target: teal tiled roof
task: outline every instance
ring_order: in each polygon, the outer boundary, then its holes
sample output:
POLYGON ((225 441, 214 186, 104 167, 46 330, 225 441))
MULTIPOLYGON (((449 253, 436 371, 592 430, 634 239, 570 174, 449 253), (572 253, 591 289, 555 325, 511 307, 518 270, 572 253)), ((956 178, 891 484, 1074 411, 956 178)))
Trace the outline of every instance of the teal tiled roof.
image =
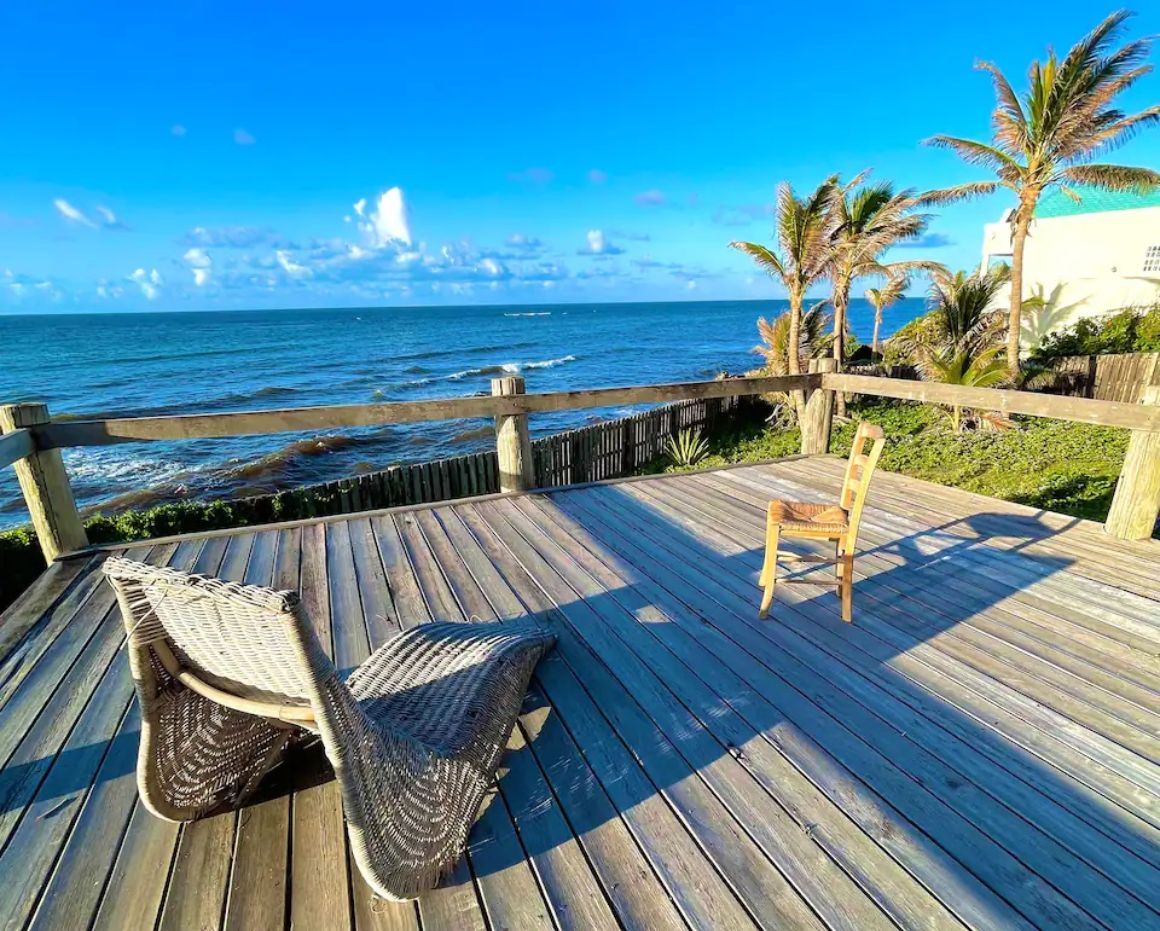
POLYGON ((1145 194, 1130 192, 1112 192, 1084 186, 1075 189, 1082 199, 1078 204, 1059 189, 1051 190, 1040 198, 1035 211, 1035 218, 1046 218, 1070 216, 1091 213, 1152 207, 1160 207, 1160 188, 1145 194))

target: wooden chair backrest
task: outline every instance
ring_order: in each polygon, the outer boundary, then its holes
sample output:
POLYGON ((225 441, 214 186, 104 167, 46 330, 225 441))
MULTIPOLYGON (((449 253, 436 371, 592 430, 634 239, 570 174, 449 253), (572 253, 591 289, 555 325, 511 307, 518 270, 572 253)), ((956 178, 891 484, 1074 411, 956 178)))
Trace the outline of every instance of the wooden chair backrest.
POLYGON ((855 541, 871 478, 879 459, 885 443, 882 427, 863 421, 857 429, 848 462, 842 486, 840 505, 849 514, 846 538, 847 548, 852 548, 855 541), (868 453, 866 447, 868 442, 872 444, 868 453))

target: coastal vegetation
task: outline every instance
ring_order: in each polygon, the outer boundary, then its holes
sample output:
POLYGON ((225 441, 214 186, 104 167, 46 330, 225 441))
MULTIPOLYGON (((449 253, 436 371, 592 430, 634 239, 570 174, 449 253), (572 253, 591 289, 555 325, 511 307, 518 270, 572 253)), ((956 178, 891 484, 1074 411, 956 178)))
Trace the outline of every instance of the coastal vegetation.
MULTIPOLYGON (((831 453, 848 456, 857 422, 866 420, 882 426, 888 439, 878 468, 1014 502, 1100 522, 1106 517, 1126 448, 1128 432, 1120 429, 1036 418, 1017 419, 1017 430, 955 432, 942 412, 932 406, 879 399, 862 399, 850 404, 851 419, 834 425, 831 453)), ((797 454, 800 450, 800 435, 796 428, 771 430, 756 421, 729 432, 710 437, 708 453, 695 467, 701 469, 768 460, 797 454)), ((650 472, 680 472, 690 470, 661 459, 651 467, 650 472)))
POLYGON ((1160 300, 1149 307, 1128 307, 1103 316, 1082 318, 1068 326, 1048 335, 1031 353, 1031 362, 1044 362, 1057 358, 1071 356, 1160 351, 1160 300))
POLYGON ((992 116, 993 139, 988 143, 939 134, 926 142, 953 151, 969 164, 993 170, 996 179, 959 185, 939 191, 938 198, 943 202, 989 194, 1006 188, 1018 200, 1012 215, 1012 261, 1006 355, 1009 376, 1014 380, 1019 369, 1024 247, 1039 198, 1054 187, 1078 202, 1077 184, 1115 191, 1144 191, 1160 187, 1160 174, 1152 169, 1100 163, 1095 160, 1145 126, 1160 123, 1160 103, 1129 116, 1115 107, 1117 98, 1153 69, 1146 62, 1151 40, 1143 37, 1115 48, 1129 12, 1113 12, 1060 59, 1051 51, 1045 60, 1032 62, 1027 91, 1020 97, 996 65, 984 61, 977 66, 991 75, 997 100, 992 116))

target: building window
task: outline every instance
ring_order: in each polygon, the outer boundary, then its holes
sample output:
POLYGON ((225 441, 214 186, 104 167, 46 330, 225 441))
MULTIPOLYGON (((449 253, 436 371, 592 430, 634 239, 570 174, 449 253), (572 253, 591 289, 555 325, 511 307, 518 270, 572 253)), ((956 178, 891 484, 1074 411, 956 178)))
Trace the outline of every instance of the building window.
POLYGON ((1143 269, 1144 273, 1160 273, 1160 245, 1152 245, 1147 248, 1143 269))

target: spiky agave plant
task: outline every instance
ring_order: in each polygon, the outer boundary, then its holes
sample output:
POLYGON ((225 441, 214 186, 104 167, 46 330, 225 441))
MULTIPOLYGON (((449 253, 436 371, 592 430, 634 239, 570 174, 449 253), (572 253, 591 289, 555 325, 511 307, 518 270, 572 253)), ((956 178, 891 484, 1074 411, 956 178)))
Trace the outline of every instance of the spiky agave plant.
POLYGON ((702 435, 700 430, 688 429, 683 429, 674 435, 669 436, 666 445, 666 452, 672 464, 679 467, 692 467, 699 463, 708 454, 708 442, 702 435))
POLYGON ((1160 122, 1160 104, 1154 104, 1131 116, 1114 107, 1116 98, 1152 70, 1146 63, 1151 39, 1137 39, 1115 49, 1129 12, 1115 11, 1075 45, 1061 61, 1050 49, 1046 61, 1034 61, 1029 70, 1029 87, 1021 97, 994 63, 982 62, 976 66, 991 75, 997 100, 992 116, 993 139, 987 143, 938 134, 926 143, 952 150, 970 164, 992 169, 997 179, 960 185, 937 192, 936 199, 942 202, 988 194, 1004 188, 1016 195, 1017 204, 1012 217, 1012 267, 1006 361, 1013 379, 1019 368, 1024 248, 1039 197, 1054 187, 1078 203, 1082 195, 1072 185, 1084 185, 1115 191, 1148 191, 1160 186, 1160 174, 1152 169, 1099 163, 1094 160, 1146 126, 1160 122))

